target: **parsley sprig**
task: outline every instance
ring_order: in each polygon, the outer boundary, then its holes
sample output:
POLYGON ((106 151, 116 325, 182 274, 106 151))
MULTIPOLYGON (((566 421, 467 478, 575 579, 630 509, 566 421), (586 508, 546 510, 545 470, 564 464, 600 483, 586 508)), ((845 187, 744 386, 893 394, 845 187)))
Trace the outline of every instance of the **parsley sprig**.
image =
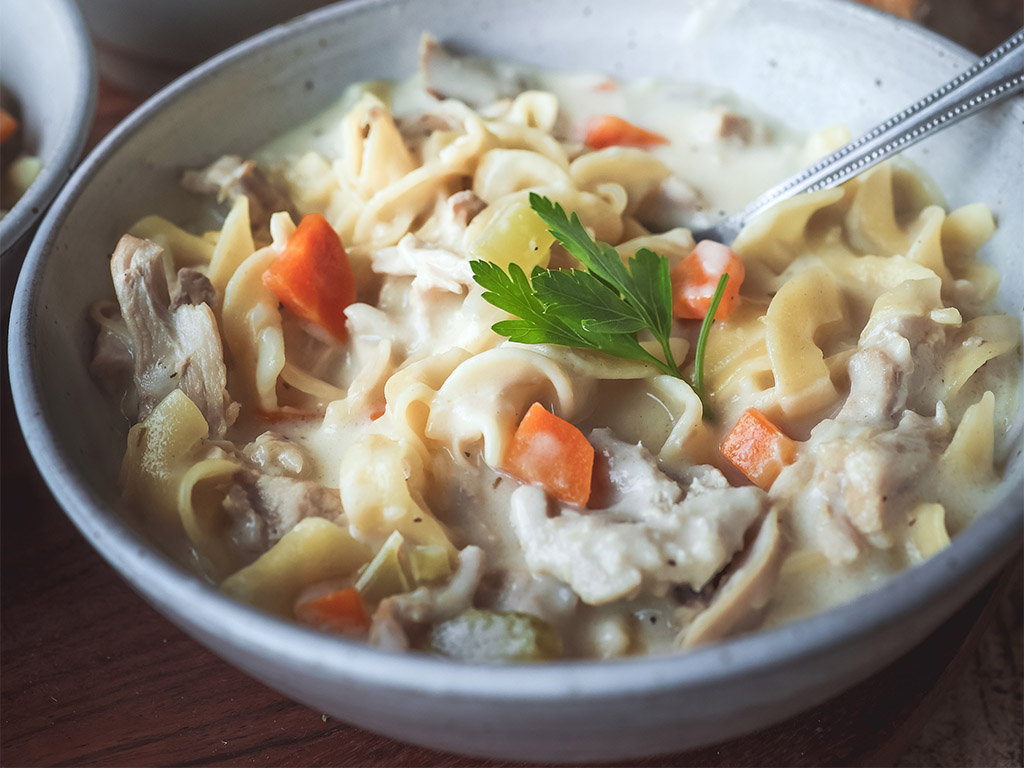
MULTIPOLYGON (((586 269, 553 270, 536 267, 528 279, 520 265, 510 262, 507 272, 495 263, 478 260, 470 262, 475 281, 484 288, 483 299, 516 317, 493 324, 493 330, 517 343, 549 344, 590 349, 624 359, 647 362, 663 373, 684 379, 669 347, 672 328, 672 288, 668 260, 650 249, 642 248, 624 262, 613 246, 593 240, 575 213, 567 216, 561 205, 533 192, 529 202, 551 233, 586 269), (637 333, 647 329, 662 349, 662 360, 641 345, 637 333)), ((694 387, 708 411, 703 379, 703 359, 712 318, 717 310, 728 276, 723 274, 701 329, 696 350, 694 387)))

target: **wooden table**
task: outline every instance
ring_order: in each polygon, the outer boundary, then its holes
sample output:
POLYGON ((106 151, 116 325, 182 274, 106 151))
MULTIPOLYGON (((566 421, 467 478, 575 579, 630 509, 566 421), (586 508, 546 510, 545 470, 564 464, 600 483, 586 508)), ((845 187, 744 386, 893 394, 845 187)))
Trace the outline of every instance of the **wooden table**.
MULTIPOLYGON (((10 402, 4 364, 0 541, 0 762, 4 765, 243 765, 296 766, 501 765, 408 746, 340 723, 287 699, 229 666, 175 628, 134 594, 80 536, 47 491, 25 449, 10 402)), ((862 765, 1024 765, 1022 690, 1021 558, 911 654, 836 699, 771 728, 709 748, 634 762, 638 765, 862 765)), ((107 86, 103 87, 92 142, 108 131, 138 103, 136 98, 107 86)))

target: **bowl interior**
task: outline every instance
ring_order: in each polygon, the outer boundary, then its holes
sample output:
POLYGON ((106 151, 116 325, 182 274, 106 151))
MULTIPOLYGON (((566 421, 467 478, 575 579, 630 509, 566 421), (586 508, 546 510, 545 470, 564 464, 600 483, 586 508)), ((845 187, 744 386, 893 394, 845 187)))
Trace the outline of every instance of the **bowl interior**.
MULTIPOLYGON (((617 77, 662 76, 731 91, 743 102, 802 133, 844 122, 855 136, 960 72, 971 59, 955 46, 887 16, 845 3, 811 0, 712 3, 652 0, 543 3, 536 0, 482 6, 472 0, 363 2, 354 0, 266 33, 218 57, 161 92, 115 132, 90 156, 44 222, 19 283, 11 334, 12 381, 18 410, 31 450, 59 500, 98 549, 146 594, 188 595, 200 613, 222 617, 204 639, 231 645, 238 636, 228 625, 247 613, 164 561, 124 524, 116 481, 128 425, 87 372, 95 332, 86 318, 90 303, 112 295, 107 259, 118 238, 133 221, 152 212, 187 218, 190 200, 176 188, 181 169, 202 166, 225 152, 245 154, 331 104, 351 81, 407 77, 416 68, 418 38, 425 29, 460 51, 556 69, 602 71, 617 77)), ((937 181, 952 208, 979 200, 993 207, 1000 229, 982 253, 1004 271, 1000 294, 1004 307, 1024 312, 1024 271, 1014 268, 1024 236, 1021 180, 1024 176, 1024 148, 1018 137, 1024 109, 1018 98, 953 127, 906 153, 937 181)), ((984 517, 962 537, 977 541, 954 544, 955 559, 896 578, 893 588, 807 622, 801 641, 791 629, 766 634, 765 642, 734 641, 731 660, 702 653, 698 662, 673 659, 673 686, 688 676, 735 672, 742 648, 746 664, 768 663, 767 641, 799 654, 799 644, 828 643, 855 633, 857 622, 892 620, 902 605, 916 605, 959 578, 961 601, 991 570, 992 542, 1019 534, 1020 416, 1012 431, 1012 475, 1000 513, 984 517)), ((521 692, 532 683, 557 696, 571 696, 586 677, 610 691, 623 680, 622 665, 565 667, 541 685, 541 672, 496 673, 490 681, 521 692)), ((376 662, 385 656, 370 649, 346 649, 326 674, 390 675, 376 662), (353 673, 354 660, 370 666, 353 673)), ((262 618, 256 645, 302 663, 303 649, 285 649, 287 639, 307 635, 262 618)), ((471 675, 443 664, 444 687, 480 687, 471 675)), ((904 648, 956 608, 956 600, 907 634, 904 648)), ((431 678, 432 660, 410 659, 397 665, 431 678)), ((660 660, 646 660, 644 679, 656 688, 660 660)), ((156 601, 174 614, 171 596, 156 601)))

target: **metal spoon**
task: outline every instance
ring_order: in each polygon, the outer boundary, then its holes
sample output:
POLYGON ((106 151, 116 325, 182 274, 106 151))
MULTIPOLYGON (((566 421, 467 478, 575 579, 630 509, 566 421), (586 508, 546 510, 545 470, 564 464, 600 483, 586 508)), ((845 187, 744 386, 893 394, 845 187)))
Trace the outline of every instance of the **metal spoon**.
POLYGON ((801 193, 831 188, 839 185, 876 164, 934 133, 986 107, 1024 90, 1024 29, 1021 29, 987 55, 952 80, 820 161, 768 190, 740 211, 708 228, 693 232, 695 241, 709 239, 731 245, 745 224, 756 216, 777 203, 801 193))

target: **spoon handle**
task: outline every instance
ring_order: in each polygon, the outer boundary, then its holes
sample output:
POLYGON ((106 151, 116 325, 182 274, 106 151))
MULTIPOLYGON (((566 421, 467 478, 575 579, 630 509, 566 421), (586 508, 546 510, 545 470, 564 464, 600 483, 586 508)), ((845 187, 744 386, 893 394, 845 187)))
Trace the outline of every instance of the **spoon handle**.
POLYGON ((835 187, 891 155, 899 152, 933 133, 1009 96, 1024 90, 1024 29, 1021 29, 979 61, 947 83, 853 141, 801 172, 770 189, 739 212, 721 221, 715 228, 731 242, 745 223, 774 204, 797 194, 835 187))

